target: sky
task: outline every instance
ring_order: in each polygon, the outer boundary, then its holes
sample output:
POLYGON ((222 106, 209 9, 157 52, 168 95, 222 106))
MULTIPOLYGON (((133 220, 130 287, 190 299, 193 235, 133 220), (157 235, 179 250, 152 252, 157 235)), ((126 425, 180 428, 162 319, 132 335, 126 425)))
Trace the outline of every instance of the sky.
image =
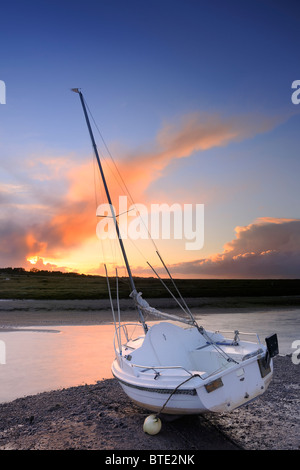
POLYGON ((162 266, 156 252, 160 253, 175 278, 300 278, 299 147, 300 109, 295 81, 300 80, 299 57, 299 3, 294 1, 247 0, 243 1, 159 0, 89 0, 13 1, 1 5, 0 64, 0 97, 0 267, 20 267, 103 275, 105 262, 111 275, 117 267, 121 275, 126 275, 118 245, 108 237, 111 220, 97 208, 106 202, 78 94, 70 92, 70 88, 79 87, 85 98, 106 177, 118 219, 127 221, 132 231, 124 232, 124 242, 134 275, 154 276, 149 263, 160 274, 162 266), (136 208, 150 216, 164 203, 163 217, 173 207, 185 222, 192 220, 194 226, 181 225, 181 235, 176 234, 173 224, 167 236, 158 218, 147 227, 155 239, 143 238, 136 208), (128 195, 128 204, 121 209, 119 196, 128 195))

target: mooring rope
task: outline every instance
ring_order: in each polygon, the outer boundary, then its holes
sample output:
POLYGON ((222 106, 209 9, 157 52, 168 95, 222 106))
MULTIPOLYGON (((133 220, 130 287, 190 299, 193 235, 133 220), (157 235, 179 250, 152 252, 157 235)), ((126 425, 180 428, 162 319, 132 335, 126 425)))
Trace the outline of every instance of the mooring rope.
POLYGON ((193 378, 197 377, 201 378, 202 377, 198 374, 193 374, 181 383, 173 390, 168 398, 161 409, 157 414, 157 416, 161 414, 162 414, 163 410, 166 406, 169 401, 173 395, 179 388, 193 378))

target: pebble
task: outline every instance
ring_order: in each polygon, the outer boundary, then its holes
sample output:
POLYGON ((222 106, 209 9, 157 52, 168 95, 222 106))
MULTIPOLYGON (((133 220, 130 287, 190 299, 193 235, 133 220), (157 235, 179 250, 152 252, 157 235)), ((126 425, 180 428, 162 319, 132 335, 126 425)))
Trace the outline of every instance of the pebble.
POLYGON ((0 450, 125 450, 133 449, 132 435, 134 438, 134 450, 241 450, 298 450, 300 445, 300 405, 299 400, 300 378, 300 366, 293 364, 290 356, 277 356, 274 360, 274 378, 266 393, 253 402, 230 413, 196 416, 186 416, 176 420, 163 420, 162 431, 153 437, 143 433, 143 423, 149 412, 131 403, 115 379, 104 380, 93 385, 87 385, 38 394, 0 405, 0 450))

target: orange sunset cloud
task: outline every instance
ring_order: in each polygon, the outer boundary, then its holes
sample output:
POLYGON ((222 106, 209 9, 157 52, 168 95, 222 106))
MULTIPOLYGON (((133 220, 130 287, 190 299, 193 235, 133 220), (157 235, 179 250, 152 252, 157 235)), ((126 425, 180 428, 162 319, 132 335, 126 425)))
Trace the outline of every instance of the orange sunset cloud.
MULTIPOLYGON (((147 188, 174 158, 186 158, 198 150, 205 150, 214 146, 226 145, 230 140, 240 138, 239 134, 232 123, 223 122, 217 117, 206 119, 195 113, 184 117, 178 126, 167 125, 159 132, 152 152, 130 155, 118 161, 118 172, 115 167, 114 162, 105 160, 103 164, 109 184, 112 200, 116 202, 124 181, 129 189, 133 188, 134 198, 141 203, 146 202, 144 193, 147 188)), ((89 161, 72 167, 67 171, 66 176, 68 191, 58 209, 51 219, 43 226, 39 227, 40 232, 39 236, 48 241, 36 255, 45 257, 47 252, 53 257, 54 253, 53 248, 59 246, 60 250, 75 246, 95 236, 95 217, 97 205, 102 202, 106 202, 105 196, 95 198, 95 185, 101 188, 97 168, 89 161)))
MULTIPOLYGON (((30 224, 22 214, 20 224, 10 220, 2 224, 1 233, 2 245, 11 247, 2 255, 2 260, 8 259, 22 265, 25 259, 49 259, 58 265, 65 265, 70 250, 96 239, 96 211, 97 205, 106 201, 104 197, 100 197, 102 184, 99 180, 99 173, 94 162, 86 161, 80 163, 72 156, 58 158, 34 156, 27 165, 32 178, 31 187, 38 183, 40 189, 35 191, 41 206, 42 220, 32 214, 30 224), (60 182, 60 194, 55 194, 51 188, 55 188, 56 182, 60 182)), ((159 177, 173 159, 187 158, 198 151, 204 151, 214 147, 224 146, 234 141, 238 141, 269 129, 277 123, 276 119, 260 119, 222 118, 218 115, 191 113, 181 118, 177 123, 166 123, 158 133, 154 142, 149 146, 150 150, 131 153, 119 159, 117 173, 114 163, 107 157, 102 161, 114 203, 120 194, 124 194, 124 181, 138 203, 145 203, 146 197, 145 192, 149 185, 159 177)), ((83 266, 78 266, 78 270, 84 270, 83 266)))
POLYGON ((219 114, 209 115, 205 113, 194 112, 183 116, 178 122, 172 123, 166 123, 158 133, 154 144, 150 145, 150 151, 143 151, 132 153, 118 162, 121 173, 129 188, 134 188, 135 194, 141 198, 142 203, 144 199, 144 192, 151 182, 158 178, 172 160, 186 158, 198 151, 204 151, 216 147, 225 146, 232 142, 239 141, 252 136, 256 134, 266 132, 275 126, 279 121, 278 117, 267 118, 258 116, 249 117, 227 118, 222 118, 219 114))
POLYGON ((236 227, 236 238, 225 244, 223 252, 212 255, 208 258, 195 260, 190 262, 176 264, 172 266, 172 271, 178 275, 191 274, 203 277, 238 278, 240 277, 257 278, 299 278, 300 274, 300 219, 268 218, 259 218, 259 219, 245 227, 236 227))

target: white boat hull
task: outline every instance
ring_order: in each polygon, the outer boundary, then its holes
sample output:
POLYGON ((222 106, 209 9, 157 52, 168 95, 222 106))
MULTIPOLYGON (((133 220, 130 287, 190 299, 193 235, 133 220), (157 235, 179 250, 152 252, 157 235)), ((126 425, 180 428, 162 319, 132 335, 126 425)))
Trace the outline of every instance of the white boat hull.
MULTIPOLYGON (((228 342, 222 335, 213 333, 207 334, 202 327, 198 327, 196 321, 184 302, 186 309, 178 302, 189 318, 183 321, 193 327, 185 329, 168 322, 153 325, 148 332, 134 341, 129 339, 125 328, 126 344, 122 346, 121 333, 121 326, 115 328, 118 341, 118 350, 116 349, 116 359, 113 364, 112 371, 129 397, 135 402, 148 409, 166 413, 203 413, 208 411, 219 412, 229 411, 253 399, 266 390, 272 375, 272 363, 268 360, 264 365, 264 359, 267 349, 261 345, 258 349, 256 344, 233 340, 228 342)), ((95 154, 122 253, 129 277, 132 291, 130 295, 135 303, 145 332, 147 327, 144 319, 147 314, 169 319, 175 316, 151 307, 136 290, 118 224, 90 123, 83 95, 78 88, 72 88, 79 95, 95 154)), ((116 323, 108 275, 107 282, 114 321, 116 323)), ((170 274, 158 252, 157 253, 172 280, 170 274)), ((120 313, 118 301, 118 313, 120 313)))
POLYGON ((255 360, 251 368, 248 364, 246 372, 247 379, 242 385, 236 371, 234 371, 221 377, 224 384, 222 388, 209 392, 207 390, 204 383, 194 388, 190 387, 180 391, 180 389, 172 395, 167 405, 164 407, 166 401, 172 393, 174 389, 168 388, 163 388, 163 384, 149 387, 129 381, 125 382, 115 362, 112 368, 114 376, 116 377, 125 393, 136 404, 151 411, 160 412, 163 408, 163 413, 170 414, 201 414, 209 412, 228 412, 253 400, 266 391, 272 377, 272 372, 268 374, 267 378, 263 379, 256 373, 257 365, 255 360))
MULTIPOLYGON (((223 366, 219 370, 213 371, 194 368, 187 368, 183 357, 182 363, 175 362, 166 364, 164 360, 168 355, 167 350, 156 363, 149 363, 150 350, 149 345, 156 343, 156 348, 152 351, 158 356, 160 347, 157 337, 161 336, 172 340, 176 350, 180 352, 180 344, 179 337, 190 337, 187 343, 190 347, 189 355, 200 363, 205 355, 213 362, 216 351, 213 346, 207 345, 195 349, 195 340, 200 338, 199 332, 188 334, 188 331, 167 323, 161 323, 158 327, 154 337, 147 339, 148 345, 140 341, 142 345, 133 350, 127 347, 122 351, 122 355, 118 355, 112 365, 112 372, 129 398, 138 405, 152 411, 170 414, 200 414, 210 412, 227 412, 247 403, 265 392, 271 380, 273 372, 273 365, 271 359, 267 365, 264 358, 267 350, 264 346, 245 342, 236 346, 228 345, 223 346, 223 350, 227 350, 240 359, 239 361, 223 362, 223 366), (149 362, 142 367, 132 362, 135 357, 141 359, 143 348, 149 362), (241 352, 245 352, 247 347, 250 351, 249 358, 245 354, 241 357, 241 352), (124 354, 130 350, 131 354, 124 354)), ((163 346, 167 347, 167 340, 165 338, 163 346)), ((176 355, 174 350, 171 354, 176 355)))

